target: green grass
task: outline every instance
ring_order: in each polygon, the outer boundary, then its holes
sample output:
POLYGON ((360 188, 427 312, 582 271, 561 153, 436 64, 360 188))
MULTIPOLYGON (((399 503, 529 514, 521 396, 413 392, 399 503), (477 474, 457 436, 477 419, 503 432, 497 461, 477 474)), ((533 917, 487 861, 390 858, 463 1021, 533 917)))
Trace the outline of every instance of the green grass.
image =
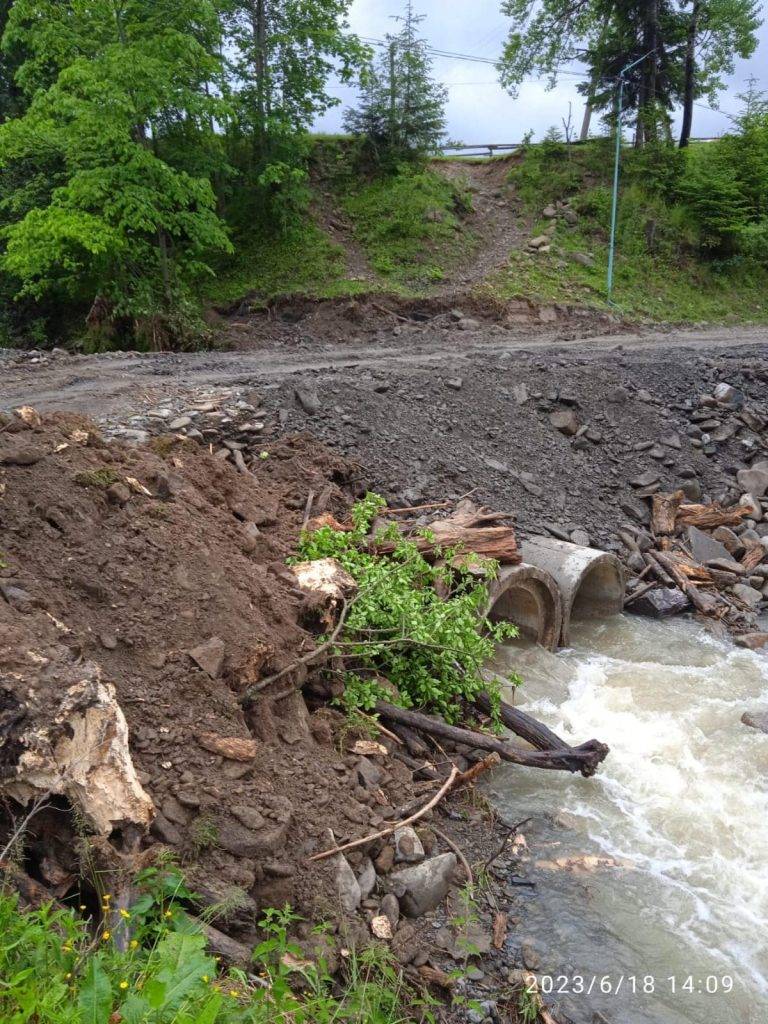
POLYGON ((177 871, 163 867, 146 870, 136 879, 137 899, 124 914, 110 912, 110 894, 102 895, 104 916, 116 919, 115 925, 89 922, 75 909, 22 910, 15 896, 0 893, 0 1020, 5 1024, 193 1024, 272 1024, 281 1020, 301 1024, 397 1024, 432 1019, 424 1003, 411 1002, 396 964, 381 947, 349 954, 343 984, 335 986, 322 962, 312 963, 287 939, 287 930, 296 918, 287 911, 267 911, 260 923, 264 938, 253 951, 253 965, 246 971, 226 967, 206 950, 206 940, 199 925, 182 909, 191 900, 177 871))
MULTIPOLYGON (((635 319, 676 323, 696 322, 731 323, 768 321, 768 269, 742 257, 719 262, 700 253, 696 227, 687 208, 673 201, 674 183, 687 157, 675 151, 628 151, 623 158, 623 185, 620 194, 613 299, 620 312, 635 319), (648 234, 652 227, 653 241, 649 247, 648 234)), ((605 310, 612 308, 606 301, 610 196, 609 180, 610 164, 604 139, 573 150, 570 159, 563 145, 547 144, 527 150, 509 175, 530 216, 535 216, 554 201, 569 199, 579 218, 573 227, 559 220, 549 253, 535 256, 525 252, 513 253, 506 268, 485 284, 487 292, 500 299, 525 298, 541 302, 562 302, 605 310), (594 267, 583 267, 572 259, 577 251, 593 256, 594 267)), ((541 219, 533 224, 531 235, 541 234, 549 222, 541 219)))
MULTIPOLYGON (((761 322, 768 320, 768 274, 755 266, 717 270, 692 260, 683 263, 647 255, 623 256, 620 251, 616 256, 613 299, 620 313, 640 319, 673 323, 702 322, 720 323, 761 322)), ((608 247, 604 241, 578 233, 556 235, 550 254, 532 255, 521 252, 512 255, 507 267, 485 284, 485 290, 494 297, 503 299, 524 298, 543 303, 560 302, 607 311, 611 309, 605 298, 608 247), (593 268, 586 268, 572 261, 572 252, 592 253, 596 262, 593 268)))
POLYGON ((356 186, 342 201, 346 213, 351 218, 355 237, 362 246, 375 272, 392 285, 418 288, 441 281, 449 269, 468 256, 474 244, 463 223, 462 215, 471 210, 471 201, 467 190, 431 170, 403 167, 395 175, 384 175, 356 186))
POLYGON ((204 297, 215 304, 233 303, 251 294, 266 299, 280 295, 293 294, 320 297, 331 297, 358 293, 370 287, 367 283, 347 279, 345 253, 307 216, 306 222, 283 232, 275 231, 266 237, 256 231, 248 235, 244 233, 236 243, 236 253, 232 258, 220 264, 215 278, 206 283, 204 297))

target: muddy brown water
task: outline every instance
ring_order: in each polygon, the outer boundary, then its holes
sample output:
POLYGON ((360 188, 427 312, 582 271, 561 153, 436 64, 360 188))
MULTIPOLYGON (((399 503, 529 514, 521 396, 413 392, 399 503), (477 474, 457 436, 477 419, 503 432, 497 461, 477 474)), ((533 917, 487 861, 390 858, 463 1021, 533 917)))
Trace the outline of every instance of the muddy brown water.
POLYGON ((740 723, 742 713, 768 708, 768 658, 715 639, 690 620, 661 623, 625 616, 600 624, 580 624, 574 631, 572 648, 554 655, 536 647, 510 646, 499 651, 494 667, 500 672, 514 668, 526 681, 516 701, 573 741, 596 737, 610 743, 611 755, 593 780, 506 767, 496 772, 488 787, 489 794, 510 822, 533 816, 525 831, 530 852, 520 871, 537 882, 536 892, 526 897, 521 930, 541 952, 540 982, 552 1001, 580 1024, 591 1023, 597 1010, 612 1024, 761 1024, 768 1022, 768 736, 740 723), (594 858, 588 871, 577 865, 582 857, 594 858))

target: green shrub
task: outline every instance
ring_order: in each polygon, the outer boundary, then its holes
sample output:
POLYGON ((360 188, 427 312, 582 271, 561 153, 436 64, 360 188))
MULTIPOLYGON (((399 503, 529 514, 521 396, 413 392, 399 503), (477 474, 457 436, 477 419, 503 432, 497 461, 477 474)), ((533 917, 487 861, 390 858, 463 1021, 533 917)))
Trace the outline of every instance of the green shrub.
MULTIPOLYGON (((335 645, 335 652, 345 663, 345 706, 371 709, 378 698, 393 700, 392 692, 376 680, 381 675, 397 689, 395 702, 407 707, 419 707, 438 712, 451 722, 461 718, 463 700, 471 702, 482 689, 490 692, 493 703, 499 703, 499 686, 482 677, 481 671, 499 641, 519 634, 511 624, 491 624, 481 616, 488 599, 487 586, 470 569, 450 567, 459 552, 456 548, 440 552, 440 564, 429 564, 413 540, 405 539, 394 525, 376 533, 375 540, 393 542, 395 548, 389 556, 371 553, 369 531, 377 514, 386 502, 372 493, 352 509, 354 528, 346 533, 327 526, 302 536, 299 555, 307 560, 335 557, 358 583, 359 592, 350 604, 342 633, 335 645), (447 601, 439 594, 440 588, 451 596, 447 601)), ((497 564, 486 560, 483 566, 486 578, 495 575, 497 564)))
MULTIPOLYGON (((287 929, 297 918, 288 911, 267 911, 260 923, 266 937, 253 951, 253 972, 225 968, 206 949, 206 939, 198 923, 187 915, 182 906, 192 899, 178 871, 163 866, 142 872, 136 881, 138 899, 126 912, 113 915, 120 922, 112 929, 91 925, 70 909, 21 910, 16 896, 0 895, 0 1020, 5 1024, 165 1024, 273 1024, 278 1021, 307 1024, 406 1024, 414 1019, 408 1008, 408 996, 395 964, 386 951, 376 948, 348 956, 346 983, 338 995, 323 963, 311 964, 287 938, 287 929)), ((415 1002, 420 1020, 433 1020, 424 1006, 415 1002)), ((112 897, 103 896, 106 914, 112 897)))

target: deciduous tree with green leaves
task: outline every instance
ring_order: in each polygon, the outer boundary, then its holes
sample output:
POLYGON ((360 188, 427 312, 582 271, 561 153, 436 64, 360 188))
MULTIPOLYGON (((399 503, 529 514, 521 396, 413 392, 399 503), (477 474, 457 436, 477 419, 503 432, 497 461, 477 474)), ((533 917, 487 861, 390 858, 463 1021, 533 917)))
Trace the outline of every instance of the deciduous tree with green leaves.
POLYGON ((181 329, 194 281, 207 271, 207 256, 231 244, 215 210, 215 199, 207 169, 217 145, 213 123, 226 118, 227 110, 208 85, 220 77, 220 25, 217 10, 209 0, 16 0, 10 14, 3 46, 21 47, 26 55, 16 78, 30 100, 25 114, 0 126, 0 159, 5 174, 24 161, 55 166, 56 172, 31 192, 22 181, 4 200, 10 221, 3 230, 2 268, 21 282, 21 294, 38 297, 54 293, 80 302, 93 301, 91 321, 127 322, 158 344, 181 329))

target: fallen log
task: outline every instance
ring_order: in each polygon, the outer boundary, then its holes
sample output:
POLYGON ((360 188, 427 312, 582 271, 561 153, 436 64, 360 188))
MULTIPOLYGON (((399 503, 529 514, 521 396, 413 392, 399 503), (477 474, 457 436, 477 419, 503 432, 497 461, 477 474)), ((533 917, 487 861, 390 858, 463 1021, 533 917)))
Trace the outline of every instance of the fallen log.
MULTIPOLYGON (((609 747, 593 739, 574 748, 546 726, 525 712, 502 701, 500 707, 501 722, 509 729, 541 752, 558 751, 572 758, 573 767, 568 770, 581 772, 585 777, 592 776, 609 752, 609 747)), ((474 702, 486 714, 491 714, 492 707, 489 695, 483 691, 474 702)))
MULTIPOLYGON (((463 501, 452 515, 428 524, 429 535, 417 534, 411 535, 410 539, 424 555, 432 554, 438 549, 451 548, 459 546, 476 554, 496 560, 501 564, 514 565, 520 563, 521 559, 513 527, 503 524, 502 520, 509 518, 508 514, 477 507, 469 501, 463 501)), ((395 541, 373 539, 368 549, 377 554, 389 554, 396 548, 395 541)))
POLYGON ((392 705, 383 701, 377 701, 375 707, 376 713, 391 721, 408 726, 422 732, 472 747, 496 752, 505 761, 527 767, 536 767, 549 770, 583 771, 587 768, 587 775, 594 772, 593 765, 597 756, 598 762, 606 756, 608 748, 594 740, 575 748, 536 750, 530 751, 514 747, 492 736, 449 724, 438 718, 392 705))

